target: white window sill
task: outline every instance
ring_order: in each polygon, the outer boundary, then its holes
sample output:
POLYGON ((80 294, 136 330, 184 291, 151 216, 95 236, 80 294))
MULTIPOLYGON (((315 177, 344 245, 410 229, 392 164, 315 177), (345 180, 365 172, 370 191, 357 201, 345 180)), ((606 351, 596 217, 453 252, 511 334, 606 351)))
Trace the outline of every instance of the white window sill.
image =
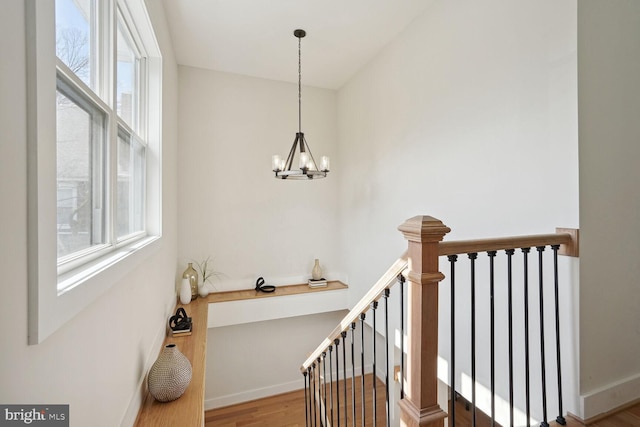
MULTIPOLYGON (((93 261, 87 266, 68 272, 58 278, 57 289, 56 284, 55 266, 42 269, 54 274, 43 274, 40 281, 31 281, 30 298, 30 307, 38 307, 38 310, 30 309, 29 314, 29 344, 39 344, 54 333, 81 311, 96 300, 115 284, 119 282, 159 248, 161 236, 151 236, 131 244, 93 261), (46 279, 51 276, 51 280, 46 279)), ((39 277, 33 273, 31 277, 39 277)))
POLYGON ((85 285, 92 286, 91 282, 105 280, 100 276, 107 276, 107 280, 112 282, 125 274, 128 269, 126 265, 131 263, 126 262, 128 257, 137 257, 138 252, 143 250, 161 238, 158 236, 150 236, 139 240, 129 245, 124 246, 80 267, 65 273, 58 276, 57 288, 59 297, 81 285, 85 285), (115 274, 117 277, 110 277, 115 274))

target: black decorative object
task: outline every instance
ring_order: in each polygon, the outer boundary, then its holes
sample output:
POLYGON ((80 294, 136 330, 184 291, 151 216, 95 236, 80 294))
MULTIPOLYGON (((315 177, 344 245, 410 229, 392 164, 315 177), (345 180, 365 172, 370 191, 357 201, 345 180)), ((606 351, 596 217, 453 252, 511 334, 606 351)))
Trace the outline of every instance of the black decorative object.
POLYGON ((175 315, 171 316, 169 320, 169 325, 170 329, 174 332, 183 331, 190 331, 192 326, 192 318, 187 316, 185 309, 181 307, 176 310, 175 315))
POLYGON ((276 288, 274 285, 269 285, 265 284, 265 279, 264 281, 263 277, 259 277, 256 282, 256 286, 255 289, 257 292, 261 292, 270 293, 274 292, 276 288))

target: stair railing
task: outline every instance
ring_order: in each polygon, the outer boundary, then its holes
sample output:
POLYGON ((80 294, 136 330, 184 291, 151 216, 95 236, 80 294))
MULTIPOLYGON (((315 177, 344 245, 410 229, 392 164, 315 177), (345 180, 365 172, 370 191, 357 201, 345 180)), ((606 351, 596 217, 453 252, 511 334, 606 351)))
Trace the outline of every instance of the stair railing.
MULTIPOLYGON (((465 352, 471 363, 471 425, 476 426, 476 306, 480 298, 476 296, 476 261, 479 255, 484 253, 488 256, 489 278, 489 295, 483 298, 489 303, 490 327, 490 407, 487 414, 492 426, 496 425, 496 333, 497 329, 495 299, 498 294, 496 288, 499 276, 494 268, 499 250, 506 254, 506 291, 507 309, 505 334, 508 340, 507 375, 509 413, 503 424, 508 426, 523 425, 530 426, 532 422, 531 409, 530 380, 531 358, 530 343, 537 344, 539 349, 541 401, 541 427, 548 427, 547 395, 549 391, 547 385, 545 317, 552 313, 555 317, 555 334, 553 342, 556 358, 557 400, 558 415, 555 420, 559 425, 565 425, 563 405, 559 303, 559 287, 558 254, 578 257, 578 235, 575 229, 556 229, 556 233, 537 235, 462 241, 440 242, 440 257, 446 257, 449 263, 450 323, 449 387, 453 397, 458 396, 456 380, 456 362, 459 357, 456 351, 457 313, 459 308, 456 304, 456 266, 459 255, 467 255, 470 263, 470 287, 462 290, 470 292, 470 350, 465 352), (514 294, 516 290, 514 272, 516 249, 521 252, 522 284, 523 312, 517 316, 523 321, 524 363, 523 373, 524 377, 525 409, 523 415, 524 419, 517 423, 514 418, 515 413, 514 366, 516 361, 514 355, 514 294), (554 299, 552 304, 545 304, 545 281, 543 253, 548 246, 553 251, 553 287, 554 299), (530 286, 529 255, 534 247, 537 254, 537 270, 538 287, 530 286), (529 307, 537 302, 528 300, 532 290, 538 294, 538 318, 534 319, 529 313, 529 307), (539 341, 529 335, 529 324, 537 319, 539 331, 539 341)), ((456 425, 456 405, 451 404, 449 415, 450 425, 456 425)))
MULTIPOLYGON (((577 256, 577 233, 559 228, 555 234, 447 242, 442 241, 450 229, 439 220, 428 216, 417 216, 406 221, 398 227, 408 242, 408 249, 386 272, 307 359, 301 366, 305 390, 305 412, 308 426, 361 425, 390 425, 389 366, 388 299, 392 287, 399 281, 400 299, 400 398, 399 405, 401 425, 408 426, 442 427, 447 414, 438 404, 438 287, 444 276, 439 270, 439 257, 446 256, 450 262, 451 304, 451 360, 449 364, 451 396, 456 397, 455 368, 456 355, 455 348, 455 263, 459 254, 468 254, 471 264, 471 288, 473 293, 475 271, 474 266, 478 253, 487 252, 491 263, 491 389, 492 397, 491 420, 495 426, 493 283, 493 260, 497 252, 505 249, 509 262, 509 301, 511 301, 511 260, 515 248, 521 248, 526 260, 530 248, 535 247, 540 254, 546 246, 551 246, 554 252, 555 306, 559 412, 557 422, 563 424, 558 313, 558 287, 557 254, 577 256), (379 416, 376 404, 378 394, 376 382, 376 312, 382 298, 385 312, 385 412, 379 416), (367 411, 365 405, 365 319, 370 309, 373 323, 373 372, 371 376, 372 410, 367 411), (360 330, 360 405, 357 405, 355 356, 358 326, 360 330), (347 375, 346 346, 351 345, 351 379, 347 375), (342 352, 342 391, 340 387, 340 344, 342 352), (405 285, 408 291, 405 315, 404 299, 405 285), (326 366, 327 356, 329 360, 329 375, 326 366), (405 332, 406 336, 406 364, 405 359, 405 332), (347 392, 350 381, 351 393, 347 392)), ((513 426, 512 335, 511 304, 509 310, 509 376, 511 415, 509 424, 513 426)), ((471 424, 475 427, 475 331, 472 331, 473 418, 471 424)), ((544 335, 542 320, 540 321, 543 395, 544 391, 544 335)), ((543 315, 542 260, 540 255, 540 319, 543 315)), ((449 425, 455 426, 455 403, 449 415, 449 425)), ((542 426, 546 426, 546 394, 543 398, 544 412, 542 426)), ((527 375, 527 423, 529 419, 528 373, 527 375)), ((472 303, 472 330, 475 329, 474 303, 472 303)))
MULTIPOLYGON (((356 402, 356 366, 355 362, 356 346, 356 328, 360 325, 361 362, 360 369, 362 390, 365 390, 364 353, 364 324, 366 313, 381 298, 385 297, 385 311, 387 306, 388 289, 394 285, 398 277, 408 266, 408 252, 404 252, 392 265, 335 328, 310 355, 300 368, 305 378, 305 390, 310 390, 304 394, 309 396, 306 410, 308 426, 316 426, 317 420, 324 426, 334 425, 334 413, 337 417, 335 424, 347 426, 347 420, 365 420, 366 416, 363 395, 359 406, 356 402), (335 346, 336 352, 336 382, 339 383, 340 371, 338 352, 341 343, 342 347, 342 390, 336 390, 335 399, 323 390, 326 383, 326 372, 324 363, 328 352, 329 356, 335 346), (351 368, 347 367, 346 350, 349 344, 351 348, 351 368), (338 399, 342 399, 344 409, 342 413, 338 413, 340 406, 338 399), (351 391, 348 390, 348 379, 351 380, 351 391), (332 411, 334 399, 336 404, 336 410, 332 411), (347 370, 351 370, 351 379, 347 375, 347 370), (347 337, 350 333, 350 339, 347 343, 347 337)), ((386 391, 387 413, 390 400, 386 391)), ((389 370, 387 357, 386 362, 387 380, 389 370)))

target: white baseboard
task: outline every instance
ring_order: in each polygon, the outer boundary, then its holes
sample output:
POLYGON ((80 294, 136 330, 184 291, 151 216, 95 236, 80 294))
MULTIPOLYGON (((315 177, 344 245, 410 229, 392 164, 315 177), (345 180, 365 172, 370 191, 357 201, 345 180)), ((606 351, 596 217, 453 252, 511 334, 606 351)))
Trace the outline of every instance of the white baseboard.
POLYGON ((303 385, 302 380, 298 380, 290 382, 274 385, 262 388, 249 390, 234 394, 222 396, 205 400, 205 410, 209 410, 258 399, 297 390, 302 389, 303 385))
POLYGON ((606 386, 581 396, 581 406, 582 414, 578 414, 585 420, 592 418, 622 406, 634 400, 640 399, 640 374, 635 376, 606 386))
MULTIPOLYGON (((301 390, 304 386, 301 379, 294 381, 245 391, 238 393, 217 397, 205 400, 205 411, 263 398, 292 391, 301 390)), ((372 373, 372 365, 365 365, 365 374, 372 373)), ((351 369, 347 369, 347 377, 351 379, 351 369)), ((360 369, 356 367, 356 376, 360 376, 360 369)), ((342 369, 339 376, 342 380, 342 369)))

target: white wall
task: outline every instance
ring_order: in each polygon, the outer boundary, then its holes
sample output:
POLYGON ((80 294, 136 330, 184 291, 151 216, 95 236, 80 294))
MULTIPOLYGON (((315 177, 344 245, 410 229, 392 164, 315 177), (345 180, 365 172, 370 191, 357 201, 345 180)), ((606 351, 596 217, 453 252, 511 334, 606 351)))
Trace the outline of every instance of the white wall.
MULTIPOLYGON (((214 268, 224 274, 213 282, 217 291, 254 288, 257 277, 263 276, 268 283, 277 285, 300 283, 309 277, 315 258, 319 258, 327 278, 339 278, 337 245, 338 239, 338 183, 335 177, 310 182, 276 180, 271 171, 271 154, 287 155, 297 131, 297 85, 206 70, 179 66, 178 257, 183 269, 189 260, 214 257, 214 268)), ((327 326, 322 334, 300 337, 300 325, 307 325, 316 332, 315 316, 302 317, 293 323, 285 319, 276 321, 278 330, 273 332, 279 337, 297 337, 287 342, 274 342, 268 322, 213 329, 209 333, 206 391, 208 408, 284 391, 293 385, 301 389, 302 381, 292 375, 312 350, 341 318, 333 316, 332 326, 327 326), (248 375, 245 346, 249 343, 257 364, 264 362, 269 364, 263 375, 248 375), (229 327, 238 332, 229 336, 229 327)), ((333 167, 340 168, 336 159, 337 149, 336 98, 335 91, 303 87, 302 106, 302 129, 316 158, 324 154, 334 158, 333 167)))
MULTIPOLYGON (((578 183, 576 1, 513 2, 507 0, 435 2, 338 92, 340 181, 340 246, 355 302, 407 246, 396 226, 414 215, 425 214, 439 218, 453 230, 446 238, 454 239, 554 232, 555 227, 578 227, 578 183)), ((572 290, 565 289, 562 296, 570 308, 563 310, 566 337, 573 336, 572 290)), ((576 395, 577 388, 568 366, 564 394, 576 395)), ((570 274, 577 262, 571 261, 566 266, 570 286, 578 277, 570 274)), ((564 351, 573 362, 574 342, 566 340, 564 351)))
POLYGON ((0 91, 3 95, 0 101, 0 193, 3 201, 0 213, 0 270, 5 273, 0 301, 0 323, 3 327, 3 350, 0 359, 0 402, 7 404, 51 403, 70 404, 71 426, 100 426, 131 425, 138 408, 140 386, 148 368, 155 358, 163 337, 165 317, 174 304, 173 288, 176 265, 176 134, 177 73, 161 2, 150 2, 150 14, 164 58, 163 113, 163 237, 159 249, 149 258, 128 274, 99 299, 39 345, 27 346, 27 302, 26 209, 26 163, 25 2, 21 0, 4 1, 0 20, 2 53, 0 91))
MULTIPOLYGON (((297 132, 297 85, 181 66, 179 70, 179 192, 178 201, 179 229, 178 254, 181 262, 202 259, 210 255, 215 258, 215 268, 225 274, 215 284, 218 290, 254 287, 256 278, 262 275, 268 283, 287 284, 281 278, 296 276, 309 277, 315 258, 319 258, 325 272, 337 271, 338 256, 335 250, 338 237, 337 191, 338 183, 334 177, 310 182, 275 180, 271 171, 271 154, 286 156, 297 132)), ((337 153, 336 100, 334 91, 304 87, 302 98, 302 129, 315 156, 328 155, 335 159, 337 153)), ((336 160, 334 167, 340 169, 336 160)))
POLYGON ((580 219, 581 227, 580 356, 581 372, 580 381, 585 414, 587 418, 640 397, 640 262, 640 227, 638 223, 640 169, 637 164, 640 154, 640 49, 640 3, 620 0, 604 2, 585 0, 578 3, 580 178, 580 219))
POLYGON ((362 250, 346 250, 344 259, 354 282, 372 283, 406 245, 395 227, 416 214, 431 214, 451 227, 450 239, 553 231, 556 226, 577 226, 578 206, 575 2, 514 2, 496 0, 483 2, 436 2, 339 92, 340 177, 341 247, 348 248, 363 240, 362 250))
POLYGON ((308 356, 335 327, 347 312, 343 310, 312 315, 221 327, 208 329, 207 369, 205 407, 208 409, 300 389, 304 386, 303 377, 299 369, 308 356))

